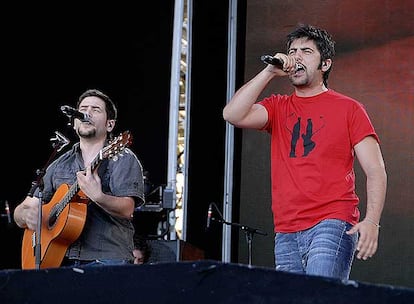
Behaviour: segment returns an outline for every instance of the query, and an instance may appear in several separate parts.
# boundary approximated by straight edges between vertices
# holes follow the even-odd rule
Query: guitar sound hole
[[[49,218],[48,224],[49,228],[53,227],[55,224],[57,220],[57,216],[56,212],[54,212],[52,211]]]

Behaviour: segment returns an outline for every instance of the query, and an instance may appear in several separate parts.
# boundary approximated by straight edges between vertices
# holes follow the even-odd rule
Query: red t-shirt
[[[353,147],[367,136],[374,136],[378,142],[378,137],[370,120],[362,104],[355,100],[332,90],[329,90],[316,96],[303,98],[295,95],[272,95],[259,102],[268,110],[268,122],[263,129],[271,134],[271,168],[272,190],[272,204],[275,232],[295,232],[312,227],[323,219],[332,218],[340,219],[355,225],[359,220],[360,213],[358,207],[359,199],[355,192],[354,155]]]

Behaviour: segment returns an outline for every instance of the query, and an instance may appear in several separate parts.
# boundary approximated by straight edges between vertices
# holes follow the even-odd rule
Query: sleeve
[[[111,193],[116,196],[129,196],[134,198],[137,206],[141,205],[145,202],[144,189],[144,183],[143,168],[141,163],[135,154],[131,150],[127,148],[124,152],[122,156],[116,161],[110,161],[112,169],[111,168],[110,187]]]
[[[351,117],[350,126],[351,126],[350,131],[350,135],[352,146],[354,146],[360,142],[363,139],[368,136],[372,136],[376,139],[379,144],[380,140],[376,132],[367,112],[365,108],[362,104],[357,102],[355,103]]]
[[[271,134],[272,130],[273,120],[275,116],[274,113],[275,109],[274,108],[274,104],[275,104],[277,100],[277,96],[273,95],[270,96],[263,99],[258,102],[257,103],[261,105],[265,108],[268,113],[268,119],[266,123],[260,130],[261,131],[266,131]]]

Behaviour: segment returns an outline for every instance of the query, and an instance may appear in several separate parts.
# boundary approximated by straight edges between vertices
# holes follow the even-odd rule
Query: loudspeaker
[[[170,262],[183,261],[191,261],[200,260],[204,259],[204,252],[200,249],[184,241],[180,240],[149,240],[148,242],[151,251],[148,263]]]

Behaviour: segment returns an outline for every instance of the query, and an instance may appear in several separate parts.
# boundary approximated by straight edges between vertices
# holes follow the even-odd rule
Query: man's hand
[[[359,239],[357,245],[357,252],[358,250],[357,257],[359,259],[366,260],[372,257],[376,252],[378,247],[379,225],[367,219],[366,219],[353,226],[350,230],[346,232],[349,235],[356,233],[359,233]]]

